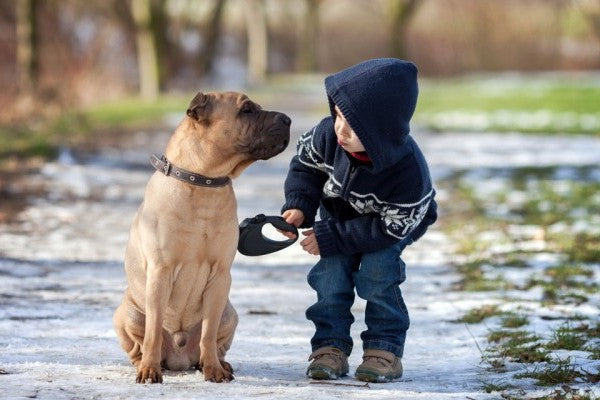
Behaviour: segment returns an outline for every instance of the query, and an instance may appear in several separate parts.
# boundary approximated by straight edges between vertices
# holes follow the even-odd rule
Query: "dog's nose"
[[[291,124],[291,120],[287,115],[280,113],[278,113],[275,118],[276,122],[280,122],[287,126],[290,126]]]

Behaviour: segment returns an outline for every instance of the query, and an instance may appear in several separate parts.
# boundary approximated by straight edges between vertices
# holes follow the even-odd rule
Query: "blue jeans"
[[[351,256],[338,254],[334,256],[321,258],[308,274],[308,283],[317,293],[317,302],[306,310],[306,317],[315,324],[316,332],[311,341],[313,351],[324,346],[333,346],[350,355],[353,345],[353,341],[350,335],[350,327],[354,320],[351,310],[355,296],[354,288],[359,296],[367,301],[365,315],[367,330],[361,333],[364,349],[377,349],[389,351],[402,358],[406,335],[409,325],[409,316],[399,286],[406,279],[404,262],[399,257],[408,243],[401,242],[395,245],[376,252],[359,254]]]

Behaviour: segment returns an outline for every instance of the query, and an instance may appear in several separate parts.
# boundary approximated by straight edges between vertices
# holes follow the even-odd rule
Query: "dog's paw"
[[[219,365],[213,366],[203,365],[202,370],[203,374],[206,381],[214,382],[218,383],[227,382],[234,380],[234,376],[233,376],[231,367],[228,363],[230,371],[229,371]]]
[[[232,367],[231,364],[223,360],[220,360],[221,365],[224,370],[232,374],[234,372]]]
[[[150,367],[140,367],[137,372],[136,383],[144,383],[144,385],[147,381],[150,383],[162,383],[163,381],[162,376],[162,372],[160,367],[148,366]]]

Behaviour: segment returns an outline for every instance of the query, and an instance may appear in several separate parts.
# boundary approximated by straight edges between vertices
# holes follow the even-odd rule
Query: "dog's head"
[[[291,119],[283,113],[263,110],[260,105],[250,100],[245,94],[233,92],[225,92],[221,93],[198,93],[191,102],[186,113],[193,123],[200,125],[209,137],[203,137],[224,152],[228,151],[245,155],[252,160],[266,160],[282,152],[289,145]]]

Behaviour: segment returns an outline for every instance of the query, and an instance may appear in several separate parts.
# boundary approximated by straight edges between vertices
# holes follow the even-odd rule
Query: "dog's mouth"
[[[289,138],[285,138],[275,143],[271,141],[267,143],[258,143],[250,149],[249,154],[254,158],[258,160],[266,160],[271,158],[279,154],[284,151],[287,147],[289,143]]]
[[[287,147],[290,141],[290,132],[289,127],[284,128],[278,127],[277,128],[268,130],[264,132],[249,136],[245,143],[240,143],[238,147],[239,151],[249,155],[251,157],[256,160],[267,160],[283,152]]]

